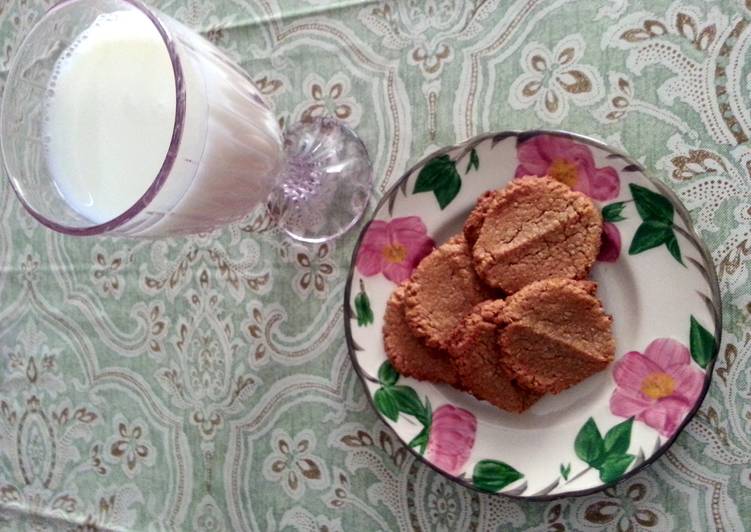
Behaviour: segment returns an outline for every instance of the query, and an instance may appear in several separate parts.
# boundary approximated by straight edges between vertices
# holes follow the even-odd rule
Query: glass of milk
[[[213,45],[173,19],[135,0],[62,0],[40,19],[14,54],[4,92],[0,120],[0,143],[5,168],[15,191],[27,210],[42,224],[68,235],[117,235],[155,237],[208,231],[242,217],[264,202],[284,231],[303,241],[320,242],[338,236],[356,223],[368,203],[372,174],[368,153],[356,134],[333,118],[297,124],[282,133],[274,114],[246,73]]]

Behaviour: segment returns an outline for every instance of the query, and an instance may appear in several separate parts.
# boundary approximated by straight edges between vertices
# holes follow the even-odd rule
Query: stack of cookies
[[[484,193],[466,221],[463,230],[423,259],[409,279],[395,290],[388,303],[384,323],[384,343],[389,360],[401,374],[422,380],[450,384],[506,411],[523,412],[545,393],[559,393],[606,367],[613,360],[615,348],[611,319],[595,294],[597,286],[586,278],[599,250],[602,230],[602,217],[589,198],[548,177],[530,176],[515,180],[503,189]]]

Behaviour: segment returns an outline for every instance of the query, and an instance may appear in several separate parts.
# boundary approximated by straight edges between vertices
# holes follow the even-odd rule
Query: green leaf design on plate
[[[390,361],[386,360],[380,365],[378,372],[378,379],[382,385],[387,386],[394,385],[398,380],[400,375],[393,367]]]
[[[602,210],[602,214],[604,221],[609,222],[616,222],[625,220],[626,218],[622,216],[622,212],[625,207],[625,202],[617,202],[605,206]]]
[[[374,395],[374,403],[378,411],[384,415],[384,416],[393,421],[397,421],[399,414],[398,406],[395,398],[393,395],[391,388],[385,387],[377,389]]]
[[[616,481],[623,475],[635,458],[633,455],[625,454],[618,454],[616,455],[608,456],[603,462],[599,468],[600,474],[600,479],[605,483],[610,483]]]
[[[374,314],[371,307],[369,298],[361,281],[361,290],[356,296],[354,301],[358,326],[366,326],[373,323],[374,319]]]
[[[568,480],[568,478],[570,474],[571,469],[571,465],[570,463],[565,466],[563,465],[565,464],[560,464],[560,473],[561,477],[565,480]]]
[[[638,228],[632,240],[629,250],[629,254],[634,255],[659,246],[665,243],[673,234],[672,227],[660,221],[649,220],[642,223]]]
[[[626,454],[630,444],[633,421],[633,417],[611,427],[603,439],[594,419],[590,417],[580,430],[575,440],[575,451],[577,456],[591,467],[599,471],[601,480],[606,483],[612,482],[621,477],[634,459],[633,455]]]
[[[606,434],[604,438],[604,448],[606,455],[623,454],[628,450],[630,443],[632,427],[634,418],[632,417],[612,427]]]
[[[628,253],[634,255],[659,246],[665,244],[669,252],[680,264],[684,265],[678,241],[675,235],[673,225],[674,207],[667,198],[644,187],[632,183],[629,186],[638,212],[643,221],[634,235]]]
[[[603,439],[593,418],[591,416],[580,430],[575,439],[575,452],[578,458],[579,458],[592,467],[597,467],[604,457],[605,452]]]
[[[422,455],[427,445],[432,421],[432,409],[429,400],[426,396],[424,405],[420,400],[415,390],[408,386],[396,384],[401,376],[387,359],[380,366],[378,372],[378,379],[382,386],[376,390],[373,398],[376,409],[383,415],[394,422],[398,420],[400,413],[411,415],[423,426],[421,432],[408,444],[412,447],[417,447]]]
[[[422,430],[408,443],[409,447],[417,447],[420,454],[424,454],[426,448],[429,440],[429,426],[424,426]]]
[[[666,243],[667,248],[671,254],[679,263],[683,264],[680,248],[675,234],[671,230],[671,233],[666,240],[665,245]]]
[[[469,173],[473,166],[475,170],[479,170],[479,157],[477,153],[475,148],[472,148],[470,155],[468,164],[465,173]]]
[[[431,159],[420,171],[414,187],[413,194],[432,191],[437,199],[440,209],[443,210],[458,194],[461,187],[461,179],[456,169],[455,162],[450,159],[448,155],[444,155]]]
[[[428,415],[415,390],[410,387],[401,385],[391,386],[392,392],[396,401],[399,411],[414,416],[421,424],[425,425],[429,424],[427,417]]]
[[[638,212],[643,220],[661,221],[672,224],[674,211],[673,206],[667,198],[646,188],[632,183],[629,186]]]
[[[427,427],[430,427],[432,424],[432,408],[428,397],[426,395],[425,402],[421,416],[423,418],[421,422]]]
[[[377,410],[393,421],[397,421],[400,412],[414,417],[425,427],[429,428],[432,421],[432,412],[429,400],[426,396],[424,406],[413,388],[403,385],[395,385],[401,376],[387,359],[380,366],[378,372],[378,379],[382,387],[377,390],[374,395],[374,400]]]
[[[524,477],[524,475],[506,463],[494,460],[481,460],[474,467],[472,480],[475,487],[484,491],[494,493],[499,491],[510,484]]]
[[[716,345],[716,341],[713,334],[703,327],[692,314],[690,318],[690,349],[691,355],[694,360],[700,366],[705,369],[714,355]]]

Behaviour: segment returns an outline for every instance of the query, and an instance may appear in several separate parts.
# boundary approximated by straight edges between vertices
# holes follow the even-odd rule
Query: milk
[[[125,10],[99,16],[59,57],[49,84],[45,106],[44,141],[46,164],[60,194],[71,208],[94,224],[104,223],[124,213],[142,197],[163,166],[175,125],[176,111],[175,76],[164,42],[153,24],[138,10]],[[282,149],[279,128],[272,114],[247,76],[209,43],[171,19],[167,23],[180,58],[185,89],[185,116],[177,157],[159,194],[134,218],[119,229],[126,234],[159,235],[207,230],[242,216],[267,196],[274,184]]]
[[[46,104],[45,141],[48,166],[61,194],[74,209],[93,222],[102,223],[124,212],[142,196],[159,171],[170,143],[175,116],[175,85],[168,53],[159,35],[148,19],[134,11],[122,11],[100,17],[63,55],[56,66]]]

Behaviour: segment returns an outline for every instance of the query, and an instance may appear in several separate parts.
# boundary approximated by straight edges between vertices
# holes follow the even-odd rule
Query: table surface
[[[284,238],[261,212],[209,236],[150,241],[66,238],[42,228],[25,214],[3,179],[0,202],[0,529],[61,530],[81,525],[130,530],[456,530],[565,529],[734,530],[751,523],[751,381],[749,353],[751,190],[751,1],[682,2],[613,0],[608,3],[558,0],[416,0],[376,1],[166,0],[158,7],[203,33],[250,72],[284,124],[308,115],[336,115],[358,130],[373,157],[378,197],[411,164],[435,149],[483,132],[506,129],[560,128],[595,136],[633,155],[685,201],[717,265],[723,297],[724,338],[711,389],[697,416],[671,449],[646,471],[599,494],[539,504],[477,494],[452,484],[412,458],[370,408],[345,348],[341,304],[354,233],[332,244],[304,248]],[[49,2],[0,0],[0,84],[20,39]]]

